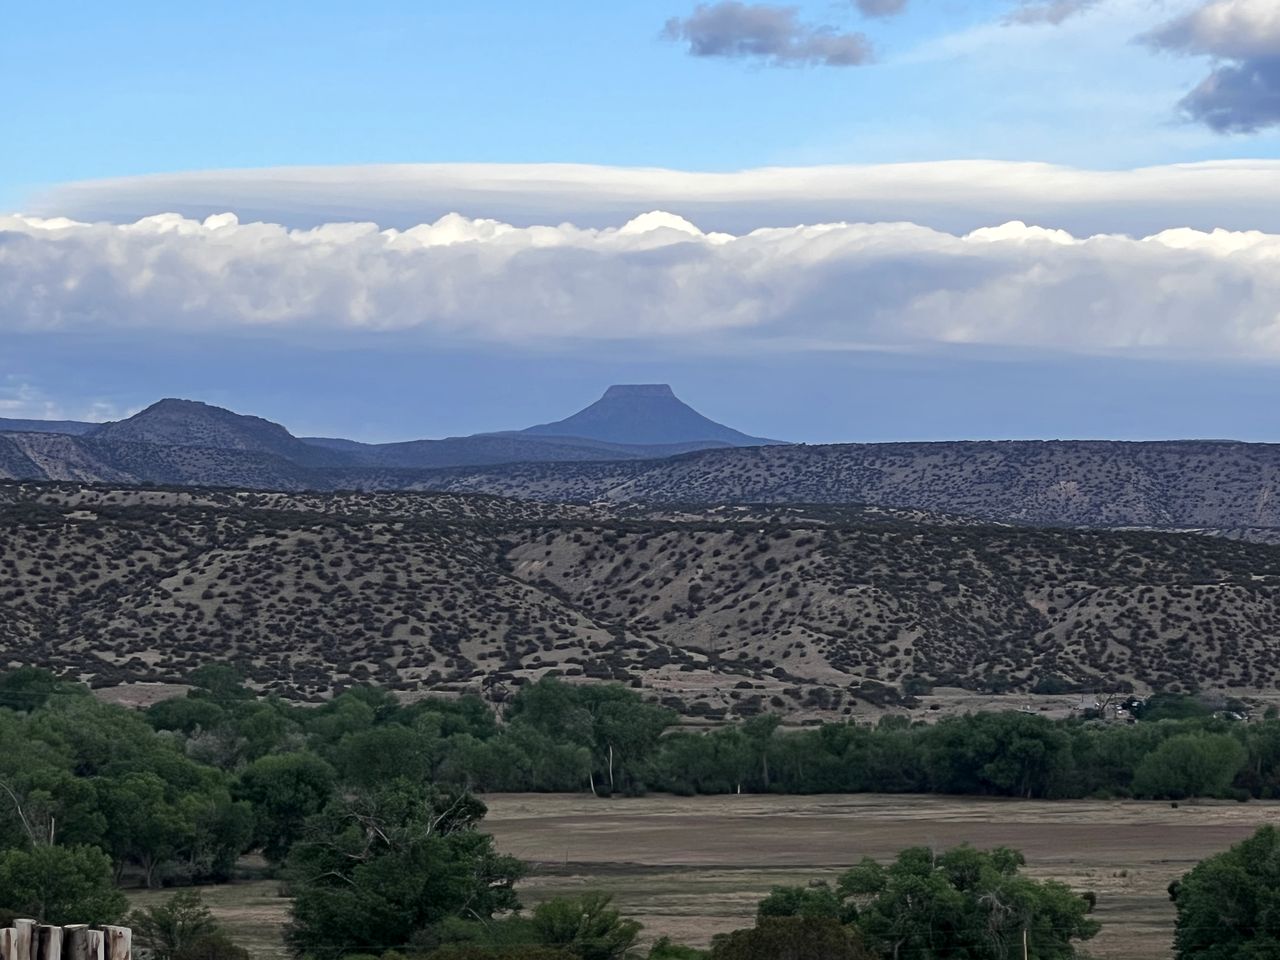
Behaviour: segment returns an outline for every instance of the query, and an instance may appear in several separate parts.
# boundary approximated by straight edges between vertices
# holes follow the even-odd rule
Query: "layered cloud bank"
[[[121,225],[14,216],[0,217],[0,332],[145,330],[224,332],[265,329],[300,342],[317,335],[352,337],[388,330],[416,338],[515,343],[571,339],[699,343],[702,349],[908,348],[933,343],[966,343],[1104,352],[1280,359],[1280,234],[1172,229],[1142,239],[1110,234],[1084,238],[1014,222],[958,235],[908,223],[836,223],[760,229],[740,235],[704,231],[671,213],[650,212],[615,228],[521,226],[453,214],[403,231],[347,221],[299,231],[224,214],[199,221],[168,213]]]
[[[312,228],[332,221],[365,220],[403,229],[458,211],[469,217],[496,219],[520,226],[567,222],[598,228],[615,226],[651,209],[675,210],[707,229],[741,234],[763,226],[783,227],[799,223],[909,221],[956,234],[1016,219],[1071,231],[1081,236],[1103,233],[1147,235],[1175,227],[1280,232],[1280,160],[1242,160],[1170,165],[1128,170],[1087,170],[1042,163],[975,161],[763,168],[723,173],[569,164],[413,164],[281,168],[195,172],[66,184],[30,201],[24,211],[38,216],[128,222],[169,210],[198,219],[230,210],[241,218]]]

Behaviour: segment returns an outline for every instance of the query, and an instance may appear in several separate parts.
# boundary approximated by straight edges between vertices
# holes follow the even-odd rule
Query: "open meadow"
[[[1132,960],[1168,959],[1174,915],[1166,887],[1200,860],[1246,838],[1263,822],[1280,822],[1280,804],[1168,803],[1117,801],[1028,801],[903,795],[657,797],[597,800],[589,796],[510,794],[485,797],[490,811],[486,824],[502,849],[536,865],[520,889],[527,905],[549,896],[598,887],[614,894],[624,911],[645,923],[646,932],[704,946],[713,934],[749,925],[757,903],[773,885],[834,878],[865,855],[887,861],[903,848],[921,844],[943,849],[967,842],[977,847],[1010,846],[1025,853],[1030,876],[1062,880],[1078,890],[1096,892],[1102,932],[1086,946],[1092,957]]]
[[[611,892],[625,911],[643,922],[649,940],[665,934],[678,941],[704,946],[714,934],[749,925],[757,903],[773,885],[834,878],[865,855],[887,861],[904,847],[925,844],[941,850],[965,842],[981,848],[1008,845],[1024,852],[1030,876],[1062,880],[1079,891],[1094,891],[1102,931],[1085,949],[1096,960],[1167,960],[1174,918],[1166,887],[1200,860],[1244,839],[1264,822],[1280,823],[1280,804],[1193,802],[1173,807],[1167,803],[1120,801],[1028,801],[903,795],[652,797],[605,800],[574,794],[497,794],[484,797],[490,812],[484,826],[496,836],[500,849],[530,862],[532,874],[519,886],[526,907],[552,896],[599,888]],[[233,936],[258,958],[284,957],[281,932],[289,907],[276,880],[257,879],[203,888],[205,899]],[[167,891],[135,892],[130,897],[136,905],[167,897]]]

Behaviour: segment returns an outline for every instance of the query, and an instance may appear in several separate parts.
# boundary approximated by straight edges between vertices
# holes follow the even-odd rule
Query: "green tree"
[[[1169,889],[1176,908],[1175,949],[1177,960],[1274,960],[1280,956],[1280,831],[1272,825],[1262,827],[1250,838],[1222,853],[1202,861]]]
[[[330,754],[342,783],[360,787],[372,787],[400,777],[421,781],[428,779],[432,766],[430,740],[420,732],[397,724],[386,724],[344,735]]]
[[[226,879],[237,856],[249,846],[253,827],[253,814],[247,805],[233,802],[219,772],[182,761],[167,768],[103,778],[98,781],[99,803],[107,818],[106,843],[120,873],[129,864],[141,870],[146,886],[155,886],[167,872],[176,871],[186,879]]]
[[[21,915],[33,917],[43,923],[61,925],[74,923],[107,924],[115,922],[125,911],[128,901],[114,886],[110,858],[96,847],[40,845],[27,850],[11,849],[0,853],[0,906]]]
[[[148,708],[145,715],[148,722],[157,730],[173,730],[190,736],[198,730],[210,730],[224,723],[227,718],[227,712],[220,704],[213,700],[188,697],[178,697],[161,701]]]
[[[1218,796],[1225,792],[1247,761],[1246,749],[1234,737],[1224,734],[1190,733],[1171,737],[1163,742],[1140,762],[1134,774],[1133,787],[1137,794],[1153,797],[1176,799],[1197,796]]]
[[[221,702],[252,699],[254,693],[244,686],[242,673],[235,667],[225,663],[209,663],[193,670],[187,677],[187,682],[196,689],[191,691],[191,695],[197,698],[209,699]]]
[[[1199,699],[1185,694],[1164,692],[1156,692],[1133,711],[1136,718],[1143,721],[1152,722],[1167,720],[1202,719],[1212,715],[1212,710]]]
[[[513,885],[523,870],[518,860],[495,853],[492,838],[475,829],[486,811],[483,803],[468,794],[447,794],[401,779],[374,790],[337,798],[309,820],[303,837],[292,846],[287,871],[295,896],[286,938],[294,952],[328,960],[353,952],[378,952],[409,943],[414,934],[455,916],[482,921],[518,907]]]
[[[132,912],[125,921],[133,930],[135,941],[149,952],[153,960],[173,960],[198,941],[219,932],[219,926],[197,890],[184,890],[164,901]]]
[[[611,906],[611,896],[599,893],[588,893],[576,898],[557,898],[540,903],[533,912],[532,926],[541,945],[565,950],[581,960],[621,960],[635,944],[642,926],[637,921],[623,918],[618,910]]]
[[[964,957],[968,960],[1006,960],[1025,937],[1029,956],[1041,960],[1067,960],[1076,956],[1074,942],[1094,937],[1099,925],[1087,917],[1091,903],[1056,881],[1037,882],[1018,873],[1025,860],[1016,851],[1000,848],[985,853],[963,846],[939,855],[924,847],[905,850],[888,868],[868,859],[842,876],[838,888],[856,906],[856,923],[869,947],[886,957]]]
[[[254,812],[253,842],[271,863],[280,864],[285,860],[292,845],[302,834],[307,819],[322,810],[333,795],[335,788],[335,773],[328,763],[311,753],[269,755],[255,760],[242,774],[234,794],[249,803]]]
[[[675,943],[668,937],[663,936],[653,944],[647,956],[647,960],[709,960],[709,952]]]
[[[667,708],[645,702],[637,693],[619,684],[575,686],[552,679],[545,679],[522,688],[507,712],[513,726],[528,725],[555,741],[590,748],[592,763],[588,773],[592,791],[640,790],[646,785],[648,769],[662,733],[674,722],[676,714]]]
[[[775,886],[767,897],[759,903],[757,914],[758,920],[770,917],[824,917],[844,922],[854,919],[848,907],[829,886],[824,883],[813,887],[789,886]]]
[[[41,708],[55,695],[85,696],[89,692],[83,685],[61,681],[50,671],[32,666],[24,666],[0,675],[0,706],[19,711],[29,712]]]
[[[873,960],[873,955],[862,947],[856,929],[842,924],[830,917],[798,916],[762,917],[754,928],[738,931],[715,938],[709,960]]]
[[[1007,711],[945,719],[926,732],[926,763],[935,789],[949,793],[1010,795],[1028,798],[1051,795],[1054,783],[1069,767],[1069,738],[1051,722],[1043,718]]]

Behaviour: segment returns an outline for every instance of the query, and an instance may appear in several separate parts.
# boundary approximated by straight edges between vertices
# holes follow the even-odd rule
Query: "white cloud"
[[[911,221],[957,234],[1018,218],[1082,235],[1104,232],[1147,234],[1174,227],[1260,229],[1280,233],[1280,160],[1223,161],[1121,170],[1085,170],[1048,164],[972,160],[874,165],[777,167],[720,173],[560,164],[467,164],[284,168],[161,175],[63,185],[27,204],[27,211],[40,216],[127,222],[169,210],[197,220],[231,210],[243,221],[259,220],[306,228],[343,221],[369,221],[405,229],[457,211],[468,217],[522,226],[567,222],[603,229],[655,209],[678,212],[707,230],[741,234],[759,227],[833,221]]]
[[[417,338],[520,343],[566,339],[698,343],[702,349],[872,346],[895,349],[940,343],[1011,345],[1067,350],[1280,359],[1280,235],[1180,228],[1137,239],[1121,235],[1078,236],[1015,222],[958,235],[911,223],[831,223],[758,229],[739,236],[706,234],[681,216],[654,210],[620,227],[519,226],[452,215],[400,231],[367,223],[334,223],[300,231],[218,215],[202,222],[169,214],[118,225],[0,216],[0,332],[134,330],[224,332],[265,329],[301,341],[322,334],[362,342],[379,331]]]

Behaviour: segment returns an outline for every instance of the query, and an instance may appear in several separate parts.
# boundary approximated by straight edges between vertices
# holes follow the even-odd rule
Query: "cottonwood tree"
[[[1222,853],[1203,861],[1181,879],[1170,886],[1170,895],[1176,907],[1175,949],[1178,960],[1269,960],[1280,956],[1280,831],[1272,825],[1262,827],[1250,838]]]
[[[523,871],[519,860],[496,853],[491,837],[476,830],[486,811],[484,805],[470,794],[447,794],[404,779],[379,788],[336,798],[307,822],[303,837],[292,846],[287,871],[295,896],[286,939],[297,953],[328,960],[350,953],[381,953],[390,947],[408,944],[412,936],[450,918],[489,920],[496,913],[519,908],[513,885]]]
[[[73,923],[107,924],[115,922],[125,911],[128,903],[113,882],[111,862],[107,855],[95,847],[39,845],[28,850],[12,849],[0,853],[0,907],[48,924],[63,925]]]
[[[1162,743],[1139,764],[1134,774],[1134,791],[1145,796],[1178,799],[1194,796],[1215,796],[1224,794],[1248,759],[1246,748],[1237,740],[1228,734],[1190,733],[1172,737]]]
[[[709,960],[876,960],[875,956],[863,946],[856,928],[842,924],[830,917],[804,916],[761,917],[755,927],[715,937]]]
[[[986,852],[962,846],[939,855],[926,848],[907,849],[888,867],[867,859],[840,877],[838,890],[856,906],[856,924],[869,947],[888,958],[965,956],[971,960],[1005,960],[1025,943],[1027,956],[1043,960],[1069,960],[1076,956],[1075,943],[1095,936],[1100,926],[1088,917],[1092,903],[1057,881],[1035,881],[1018,873],[1025,861],[1019,852],[1002,848]]]
[[[270,755],[260,758],[247,767],[236,786],[235,795],[252,806],[254,813],[253,842],[273,865],[283,863],[292,845],[302,834],[306,820],[324,808],[334,794],[336,777],[333,768],[322,759],[310,753]]]

